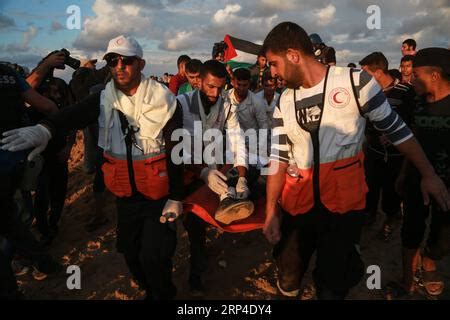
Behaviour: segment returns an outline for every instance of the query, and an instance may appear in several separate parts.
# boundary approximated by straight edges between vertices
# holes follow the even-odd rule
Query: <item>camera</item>
[[[212,52],[212,58],[214,59],[221,53],[225,53],[226,49],[228,48],[227,44],[223,41],[215,43],[214,44]]]
[[[67,65],[76,70],[77,69],[80,67],[80,60],[75,59],[70,56],[70,52],[64,48],[59,51],[65,55],[65,62],[64,60],[65,65]]]

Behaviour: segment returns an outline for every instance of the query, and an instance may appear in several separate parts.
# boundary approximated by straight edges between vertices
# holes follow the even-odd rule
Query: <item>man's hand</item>
[[[281,232],[280,227],[281,223],[281,219],[279,211],[276,212],[272,214],[268,214],[263,228],[263,233],[269,242],[270,243],[274,245],[278,243],[280,241],[281,237]]]
[[[246,199],[250,195],[250,191],[247,185],[247,179],[244,177],[240,177],[236,185],[236,198],[239,199]]]
[[[162,212],[161,216],[165,218],[160,221],[164,220],[165,221],[172,222],[182,214],[183,210],[183,205],[181,201],[172,200],[168,199],[162,211]]]
[[[434,198],[444,212],[449,211],[450,207],[450,197],[447,188],[441,179],[435,174],[429,176],[423,177],[421,181],[421,189],[425,205],[429,205],[430,201],[430,194]]]
[[[32,88],[37,89],[45,78],[47,77],[54,68],[65,69],[65,65],[64,63],[65,59],[65,55],[60,52],[56,52],[49,55],[27,76],[26,80]]]
[[[200,176],[200,178],[206,183],[211,190],[220,196],[221,195],[227,192],[228,188],[228,186],[226,182],[227,178],[224,174],[219,171],[214,169],[205,168],[201,171]]]
[[[32,161],[35,156],[45,150],[49,140],[51,139],[51,133],[45,126],[38,124],[38,125],[20,128],[4,132],[3,135],[4,138],[1,141],[2,144],[1,149],[3,150],[7,150],[12,152],[25,150],[29,149],[34,148],[28,156],[28,160]]]
[[[47,57],[42,63],[42,67],[46,68],[47,71],[53,68],[57,68],[64,69],[65,67],[65,57],[64,53],[60,52],[55,52]]]

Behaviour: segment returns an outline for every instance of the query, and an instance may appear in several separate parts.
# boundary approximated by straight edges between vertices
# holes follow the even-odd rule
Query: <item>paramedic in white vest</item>
[[[313,276],[319,299],[344,299],[350,288],[359,282],[365,270],[359,253],[359,237],[364,218],[365,197],[367,192],[364,172],[362,147],[366,120],[371,121],[375,128],[383,132],[396,147],[416,166],[422,177],[421,188],[426,203],[433,197],[444,211],[448,211],[450,203],[446,187],[437,176],[419,144],[401,118],[392,110],[377,81],[363,71],[349,68],[328,67],[317,61],[314,56],[312,43],[307,34],[300,26],[290,22],[285,22],[278,25],[269,33],[264,42],[264,47],[273,76],[278,76],[286,81],[288,89],[284,91],[274,114],[273,133],[278,139],[279,144],[272,144],[270,166],[277,168],[273,174],[268,176],[267,183],[266,221],[263,231],[270,242],[275,244],[274,255],[278,270],[278,287],[283,294],[293,296],[298,294],[303,276],[308,267],[311,256],[315,251],[317,258]],[[294,161],[290,162],[290,152]]]
[[[249,159],[249,172],[248,177],[252,187],[259,174],[257,170],[266,165],[268,161],[267,156],[268,134],[269,127],[266,108],[263,100],[259,98],[256,94],[249,90],[251,77],[250,70],[243,68],[239,68],[233,71],[234,75],[232,82],[233,88],[226,92],[226,97],[229,102],[236,110],[237,116],[240,126],[244,132],[245,136]]]
[[[191,139],[201,137],[206,134],[209,128],[226,138],[226,159],[219,159],[219,163],[215,162],[216,158],[209,159],[201,155],[210,143],[203,141],[201,149],[195,153],[187,148],[183,148],[183,155],[186,171],[193,172],[197,178],[192,185],[206,183],[211,190],[217,194],[221,201],[215,215],[215,219],[226,224],[248,217],[248,206],[253,204],[247,198],[250,192],[247,183],[247,156],[244,138],[241,131],[235,108],[222,96],[227,74],[224,64],[216,60],[209,60],[202,65],[200,73],[201,84],[199,89],[180,95],[177,98],[183,109],[183,128]],[[206,269],[207,264],[206,247],[206,223],[194,214],[188,212],[183,221],[189,236],[190,244],[190,270],[189,283],[192,295],[203,295],[205,290],[202,281],[201,276]],[[237,174],[233,179],[219,170],[224,161],[227,168],[234,167]],[[215,147],[223,150],[223,146],[216,143]],[[194,187],[188,187],[191,192]],[[234,208],[243,210],[229,210]]]
[[[270,130],[272,127],[273,114],[276,106],[278,102],[280,95],[276,90],[277,86],[277,79],[272,77],[271,73],[268,68],[263,75],[263,89],[256,93],[256,96],[263,100],[265,103],[267,116],[269,127]]]
[[[133,37],[120,36],[111,40],[104,56],[113,78],[101,92],[91,95],[77,104],[67,108],[58,114],[43,121],[39,125],[18,129],[6,134],[8,144],[4,146],[10,150],[34,148],[41,152],[58,129],[81,129],[98,120],[99,126],[99,146],[104,150],[105,162],[102,167],[106,186],[116,196],[117,214],[117,250],[123,254],[131,273],[142,289],[146,291],[147,299],[158,300],[174,299],[176,291],[171,279],[172,267],[172,258],[176,245],[176,231],[172,228],[173,224],[160,224],[160,216],[170,212],[180,215],[182,211],[183,185],[179,178],[183,175],[183,165],[173,165],[170,154],[174,144],[171,140],[171,135],[174,130],[182,127],[182,112],[174,96],[167,88],[153,80],[145,78],[141,73],[145,65],[142,48]]]

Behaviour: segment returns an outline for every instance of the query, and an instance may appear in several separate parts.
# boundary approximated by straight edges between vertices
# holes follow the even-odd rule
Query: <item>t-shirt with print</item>
[[[444,182],[448,186],[450,186],[450,100],[450,93],[445,98],[435,102],[419,105],[414,113],[413,125],[417,138],[430,162],[433,166],[436,173]]]

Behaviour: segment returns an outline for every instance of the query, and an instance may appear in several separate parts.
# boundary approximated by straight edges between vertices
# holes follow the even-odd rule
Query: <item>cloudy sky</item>
[[[54,49],[67,48],[75,57],[101,58],[109,39],[121,34],[134,35],[143,46],[147,65],[145,74],[161,74],[166,71],[176,73],[176,59],[182,52],[204,60],[210,57],[212,44],[223,39],[225,33],[261,44],[266,34],[278,23],[284,21],[293,21],[304,27],[308,33],[318,32],[324,41],[336,48],[338,65],[345,65],[349,62],[356,62],[372,51],[382,51],[390,60],[392,67],[396,67],[400,58],[400,48],[402,40],[408,37],[416,38],[419,48],[430,46],[450,47],[450,0],[281,0],[98,0],[0,0],[0,59],[25,65],[32,69],[41,58]],[[65,12],[70,5],[77,5],[81,10],[81,28],[77,30],[68,30],[65,23],[70,15]],[[381,11],[381,30],[369,30],[366,25],[369,15],[366,11],[369,5],[378,5]],[[71,70],[67,70],[64,76],[68,76]]]

